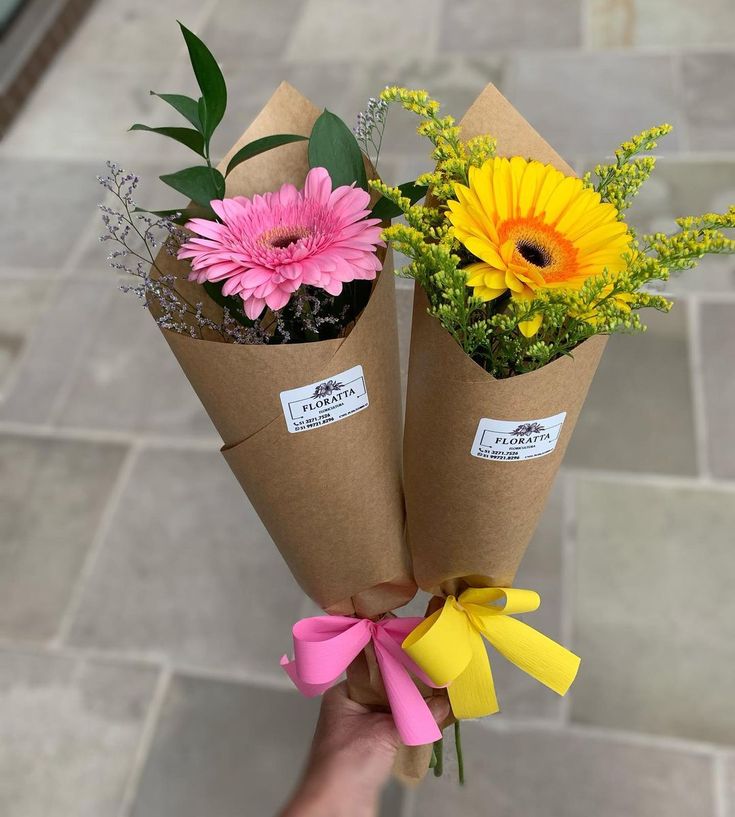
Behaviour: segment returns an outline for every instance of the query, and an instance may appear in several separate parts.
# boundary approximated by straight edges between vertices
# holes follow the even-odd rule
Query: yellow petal
[[[570,205],[556,224],[556,229],[560,232],[567,234],[573,229],[577,222],[587,213],[595,211],[595,205],[599,203],[599,195],[590,191],[583,191]]]
[[[506,286],[501,289],[490,288],[483,286],[478,286],[473,289],[473,294],[484,301],[491,301],[505,293],[507,290]]]
[[[623,222],[615,221],[610,223],[604,224],[589,231],[575,242],[575,246],[587,253],[590,253],[609,244],[614,238],[624,236],[628,230],[627,225]]]
[[[505,265],[497,249],[486,239],[470,236],[463,242],[468,251],[478,258],[496,268],[504,268]]]
[[[499,244],[499,238],[497,232],[497,224],[498,214],[496,209],[492,186],[493,166],[494,160],[489,160],[476,172],[474,190],[478,204],[477,219],[481,222],[483,231],[494,244]]]
[[[545,216],[545,222],[553,226],[565,211],[569,204],[582,188],[582,181],[574,177],[565,177],[553,192],[546,205]]]
[[[485,273],[492,269],[489,265],[483,262],[479,262],[468,265],[464,269],[467,276],[466,283],[467,285],[472,287],[485,285]]]
[[[550,197],[565,178],[563,174],[552,167],[545,167],[546,172],[540,187],[533,210],[529,215],[534,215],[538,217],[542,217]]]
[[[451,213],[448,217],[452,224],[459,225],[468,232],[479,237],[488,237],[494,243],[499,243],[496,228],[493,222],[486,214],[477,194],[481,188],[477,192],[471,191],[460,194],[460,202],[448,202]],[[464,239],[458,237],[460,241]]]
[[[497,159],[493,170],[492,183],[492,189],[495,201],[495,205],[499,220],[505,220],[511,218],[512,214],[512,204],[511,200],[512,188],[510,169],[510,162],[506,158]]]
[[[508,269],[505,274],[505,282],[508,289],[515,293],[520,293],[524,291],[524,285],[512,270]]]
[[[532,214],[540,187],[545,175],[543,166],[538,162],[530,162],[527,166],[523,178],[518,195],[518,216],[524,218]]]
[[[511,240],[506,240],[500,247],[500,254],[504,262],[505,266],[509,266],[514,262],[514,258],[516,251],[515,242]]]
[[[538,314],[533,316],[530,320],[519,322],[518,327],[523,335],[528,338],[533,337],[538,331],[542,322],[542,314]]]
[[[510,159],[511,197],[511,213],[513,218],[517,218],[520,214],[519,201],[521,191],[523,188],[525,173],[530,163],[521,156],[515,156]]]
[[[575,241],[589,230],[606,223],[617,221],[617,210],[609,204],[601,204],[600,205],[584,213],[573,226],[569,228],[567,237],[572,241]]]
[[[484,279],[483,284],[486,288],[504,291],[506,289],[505,284],[505,272],[502,270],[493,270],[489,266],[483,277]]]
[[[519,269],[514,269],[515,274],[521,281],[538,286],[544,286],[546,282],[542,273],[538,268],[529,265]]]

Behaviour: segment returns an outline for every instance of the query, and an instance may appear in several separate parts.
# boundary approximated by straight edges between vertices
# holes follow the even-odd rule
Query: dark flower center
[[[295,234],[292,234],[284,236],[280,236],[271,240],[271,246],[278,248],[284,248],[289,246],[297,242],[302,236]]]
[[[286,248],[297,242],[301,239],[307,237],[310,233],[308,228],[300,226],[279,226],[266,231],[260,237],[260,241],[273,248]]]
[[[550,255],[546,248],[542,247],[535,243],[527,240],[524,240],[517,243],[516,247],[521,256],[530,263],[541,268],[549,266],[552,260]]]

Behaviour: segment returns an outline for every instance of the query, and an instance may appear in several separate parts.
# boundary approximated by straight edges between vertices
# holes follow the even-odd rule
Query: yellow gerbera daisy
[[[623,255],[629,246],[630,238],[626,224],[618,220],[618,212],[613,205],[601,202],[600,195],[584,185],[581,179],[567,176],[550,165],[520,157],[506,158],[488,159],[480,168],[470,167],[469,186],[455,184],[456,200],[448,200],[448,218],[454,228],[455,237],[480,261],[467,266],[468,282],[474,294],[488,302],[509,290],[513,298],[532,299],[536,290],[542,288],[580,288],[586,279],[605,270],[613,274],[624,269]],[[518,326],[528,338],[537,332],[542,320],[540,315]]]

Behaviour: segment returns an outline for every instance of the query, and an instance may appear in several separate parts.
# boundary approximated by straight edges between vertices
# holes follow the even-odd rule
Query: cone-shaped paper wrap
[[[321,608],[333,613],[375,616],[406,603],[415,593],[404,538],[404,512],[401,481],[401,412],[394,284],[390,252],[367,305],[347,337],[335,340],[287,345],[241,345],[196,339],[165,330],[166,339],[224,441],[223,454],[302,588]],[[305,141],[281,147],[242,163],[227,179],[227,196],[246,195],[277,189],[284,181],[302,187],[308,167]],[[274,133],[308,134],[319,111],[289,85],[283,83],[229,154],[252,140]],[[312,395],[289,395],[282,399],[281,392],[312,386],[312,390],[330,380],[356,392],[356,412],[324,425],[295,432],[289,431],[286,417],[303,417]],[[161,254],[159,264],[184,279],[189,266]],[[190,284],[181,282],[181,290],[190,293]]]
[[[439,595],[456,594],[466,586],[510,586],[536,526],[606,342],[603,337],[592,338],[579,346],[570,357],[561,358],[537,371],[497,381],[471,360],[434,317],[428,316],[426,295],[417,287],[414,304],[404,445],[404,463],[409,542],[416,581],[422,589]],[[486,133],[498,138],[497,155],[519,155],[550,163],[569,175],[573,172],[495,88],[489,85],[468,111],[461,123],[463,139]],[[520,457],[501,461],[486,456]]]

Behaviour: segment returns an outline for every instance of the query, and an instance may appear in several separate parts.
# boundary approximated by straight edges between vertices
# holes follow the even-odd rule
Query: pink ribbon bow
[[[432,743],[441,737],[441,733],[426,702],[409,674],[413,674],[429,686],[436,687],[422,671],[400,648],[405,637],[424,619],[418,618],[388,618],[376,621],[339,616],[318,616],[300,620],[293,626],[294,658],[291,662],[285,655],[279,662],[300,692],[310,698],[321,694],[334,684],[372,639],[373,645],[395,724],[403,743],[410,746]]]

